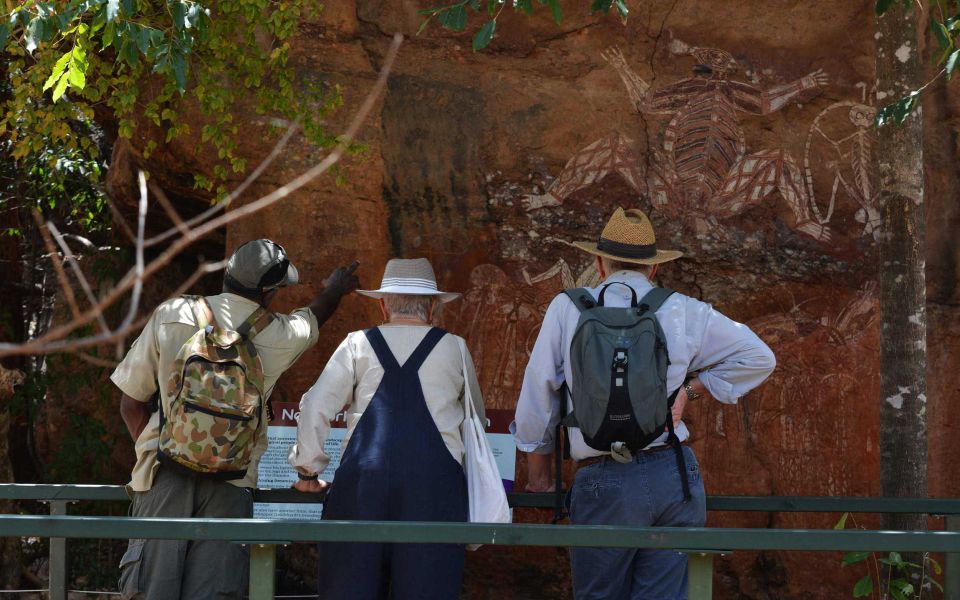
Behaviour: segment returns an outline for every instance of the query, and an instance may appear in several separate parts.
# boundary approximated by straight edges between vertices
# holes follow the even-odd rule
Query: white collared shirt
[[[747,327],[730,319],[713,309],[711,305],[675,292],[664,303],[656,313],[666,339],[670,362],[667,375],[667,387],[671,393],[682,385],[687,373],[699,371],[699,379],[716,400],[731,404],[764,381],[775,368],[775,358],[770,348]],[[566,294],[560,294],[549,305],[527,366],[514,421],[510,429],[519,450],[530,453],[549,454],[554,450],[554,430],[560,419],[561,390],[565,381],[572,381],[570,347],[580,312]],[[641,273],[627,270],[611,274],[604,283],[619,282],[629,284],[641,299],[653,286]],[[571,458],[579,460],[606,453],[587,446],[579,429],[569,428]],[[630,306],[631,292],[624,285],[613,285],[605,293],[604,304],[608,306]],[[687,427],[681,422],[675,432],[682,442],[690,436]],[[666,440],[665,434],[651,445],[663,444]],[[599,293],[599,287],[590,289],[595,299]],[[567,413],[572,412],[572,403],[568,400]]]
[[[332,355],[315,383],[301,398],[296,443],[291,447],[288,463],[305,476],[323,472],[331,459],[323,449],[333,420],[342,409],[346,414],[347,430],[341,446],[341,455],[346,450],[354,430],[376,393],[384,374],[384,369],[363,331],[357,331],[349,334]],[[464,418],[464,386],[469,385],[474,407],[482,423],[485,419],[484,405],[473,362],[468,350],[465,356],[461,355],[461,339],[449,332],[437,344],[418,371],[425,403],[444,443],[454,459],[463,465],[464,449],[460,428]],[[432,327],[415,325],[386,325],[379,328],[398,364],[403,365]],[[464,357],[466,363],[466,382],[464,375]]]

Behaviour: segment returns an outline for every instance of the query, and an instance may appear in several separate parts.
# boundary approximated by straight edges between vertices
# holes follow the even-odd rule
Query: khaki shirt
[[[198,329],[192,302],[179,298],[164,302],[156,309],[140,335],[111,376],[111,380],[127,395],[146,403],[159,388],[163,410],[169,415],[171,398],[166,395],[166,382],[172,371],[175,359],[182,346]],[[269,398],[278,379],[305,351],[316,343],[318,336],[318,322],[310,309],[301,307],[288,315],[276,314],[272,323],[252,339],[264,368],[265,400]],[[159,412],[154,412],[135,444],[136,461],[128,487],[131,491],[142,492],[150,489],[159,465],[157,457],[160,422]],[[235,330],[253,313],[259,304],[234,294],[224,293],[207,298],[219,326]],[[240,487],[256,487],[258,462],[267,448],[267,415],[265,402],[260,433],[246,477],[230,482]]]
[[[331,459],[323,450],[331,422],[341,410],[345,410],[347,429],[341,448],[342,457],[356,426],[376,392],[384,375],[384,370],[362,330],[349,334],[333,354],[316,382],[301,398],[296,443],[292,446],[288,461],[298,471],[307,475],[322,473]],[[448,333],[436,345],[418,371],[425,402],[443,441],[453,457],[462,465],[465,451],[460,428],[464,418],[464,386],[468,384],[475,408],[481,420],[485,419],[484,405],[471,356],[467,351],[465,383],[460,338]],[[403,365],[431,328],[427,326],[385,325],[379,328],[399,365]]]

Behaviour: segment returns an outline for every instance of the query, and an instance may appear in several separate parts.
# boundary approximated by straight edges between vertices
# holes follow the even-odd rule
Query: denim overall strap
[[[438,327],[434,327],[425,335],[418,346],[401,367],[408,372],[417,373],[425,360],[433,350],[439,341],[446,335],[446,331]]]
[[[373,349],[384,371],[397,371],[401,368],[395,357],[389,348],[379,328],[371,328],[364,331],[365,336]]]

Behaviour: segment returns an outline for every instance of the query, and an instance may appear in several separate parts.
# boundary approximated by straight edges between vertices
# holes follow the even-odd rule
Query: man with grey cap
[[[221,294],[207,297],[184,297],[168,300],[158,307],[110,379],[123,392],[120,413],[135,443],[136,460],[128,490],[132,498],[133,517],[176,517],[248,518],[252,516],[252,489],[256,486],[258,463],[267,446],[268,399],[278,379],[317,340],[319,327],[333,314],[343,296],[358,288],[357,263],[334,270],[310,305],[287,314],[271,313],[269,307],[281,288],[299,283],[299,275],[282,246],[265,238],[241,244],[228,261]],[[180,393],[167,385],[173,374],[184,370],[183,351],[202,332],[222,331],[239,333],[247,355],[255,357],[260,416],[245,469],[228,474],[196,472],[170,461],[161,445],[175,397]],[[121,561],[120,590],[123,598],[145,598],[151,600],[207,598],[242,598],[246,588],[249,555],[242,545],[216,541],[132,540]],[[156,395],[159,410],[152,413],[148,405]],[[243,364],[244,371],[251,371],[251,365]]]

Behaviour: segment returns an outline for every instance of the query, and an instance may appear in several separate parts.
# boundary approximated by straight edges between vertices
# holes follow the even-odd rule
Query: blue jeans
[[[569,495],[571,523],[577,524],[601,525],[702,527],[706,520],[705,493],[697,461],[692,451],[686,445],[683,449],[692,499],[684,503],[675,452],[671,449],[654,452],[641,452],[631,463],[621,464],[609,459],[579,469]],[[609,548],[572,548],[570,552],[574,593],[575,600],[685,600],[687,596],[687,555],[676,551]]]

